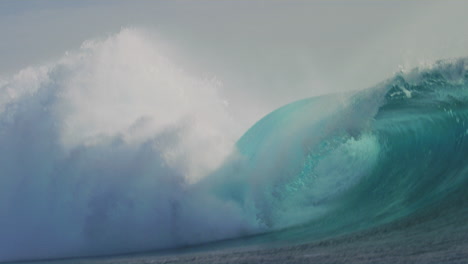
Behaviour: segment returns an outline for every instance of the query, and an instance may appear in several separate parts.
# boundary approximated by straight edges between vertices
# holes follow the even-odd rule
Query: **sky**
[[[369,88],[401,71],[406,71],[419,66],[429,67],[434,61],[467,56],[468,42],[467,1],[223,1],[100,1],[24,1],[0,0],[0,261],[9,260],[120,253],[188,245],[261,232],[266,229],[257,220],[255,187],[244,205],[223,199],[236,191],[236,185],[230,185],[243,158],[235,142],[256,122],[275,109],[296,100],[324,94]],[[321,118],[328,108],[335,109],[346,103],[339,95],[309,115],[303,118]],[[254,177],[245,179],[250,184],[261,186]],[[260,175],[268,183],[270,174]],[[218,175],[227,175],[218,183]]]
[[[29,65],[36,65],[59,58],[67,51],[78,49],[85,40],[105,37],[119,32],[121,28],[130,27],[141,28],[160,37],[176,50],[186,69],[202,75],[214,76],[223,82],[222,93],[247,123],[253,123],[259,117],[280,106],[298,99],[331,92],[367,88],[389,77],[402,68],[409,68],[440,59],[465,56],[468,43],[468,19],[463,11],[468,7],[465,1],[244,1],[46,1],[23,1],[1,0],[0,5],[0,33],[2,37],[0,44],[0,76],[14,73]],[[247,108],[249,113],[241,112]]]

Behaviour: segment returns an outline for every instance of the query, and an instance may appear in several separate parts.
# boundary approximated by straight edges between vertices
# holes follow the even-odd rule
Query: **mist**
[[[115,1],[111,4],[105,1],[86,1],[63,3],[52,1],[38,1],[33,5],[16,1],[2,1],[0,27],[2,38],[0,45],[0,75],[13,74],[25,67],[57,59],[67,51],[79,48],[84,40],[105,37],[120,31],[121,27],[135,27],[160,36],[167,44],[178,50],[178,57],[188,69],[202,76],[216,76],[223,84],[219,91],[228,102],[233,112],[247,127],[275,108],[298,99],[331,92],[361,89],[369,87],[403,69],[409,69],[435,60],[466,56],[468,18],[464,14],[466,4],[462,1],[354,1],[295,1],[291,2],[273,1],[251,1],[247,2],[221,1],[168,1],[135,2]]]

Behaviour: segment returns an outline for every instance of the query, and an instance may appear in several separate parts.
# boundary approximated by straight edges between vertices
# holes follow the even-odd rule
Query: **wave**
[[[212,82],[201,81],[180,70],[155,50],[137,33],[128,30],[105,41],[86,44],[79,53],[51,66],[24,71],[12,79],[1,83],[0,116],[0,261],[11,260],[109,254],[177,247],[277,231],[299,226],[310,241],[371,228],[404,219],[423,211],[438,210],[437,204],[453,210],[443,218],[466,213],[468,179],[466,158],[468,153],[468,59],[459,59],[439,62],[428,67],[402,73],[370,89],[342,94],[327,95],[298,101],[274,111],[259,121],[234,144],[230,145],[233,127]],[[124,52],[130,44],[153,54],[150,62],[139,56],[133,64]],[[127,88],[142,84],[136,91]],[[161,94],[170,99],[160,100]]]
[[[298,101],[276,110],[261,120],[236,143],[243,158],[233,165],[230,172],[223,171],[213,176],[224,179],[213,189],[222,190],[221,197],[235,202],[255,213],[256,219],[268,230],[282,229],[297,225],[306,227],[305,235],[311,240],[363,230],[393,222],[424,212],[451,211],[440,221],[466,214],[468,178],[468,165],[465,160],[468,155],[468,89],[467,59],[437,62],[429,68],[415,69],[408,73],[402,73],[370,89],[348,94],[331,95]],[[444,211],[439,205],[444,204]]]
[[[85,42],[79,50],[68,53],[57,61],[41,66],[27,68],[0,82],[0,260],[28,259],[105,254],[173,247],[234,236],[245,224],[241,214],[206,195],[195,200],[189,196],[187,189],[223,162],[224,158],[234,149],[235,140],[240,134],[218,92],[220,84],[215,78],[200,78],[184,70],[174,57],[172,51],[156,38],[150,38],[146,32],[134,29],[124,29],[119,33],[105,39]],[[223,212],[225,219],[211,212]]]

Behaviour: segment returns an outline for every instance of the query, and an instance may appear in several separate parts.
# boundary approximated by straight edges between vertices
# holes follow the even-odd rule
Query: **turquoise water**
[[[457,214],[464,214],[466,210],[468,175],[468,75],[464,59],[435,64],[432,69],[416,70],[406,74],[400,74],[376,87],[351,94],[326,96],[299,101],[278,109],[255,124],[238,142],[238,147],[243,159],[231,174],[222,171],[222,177],[226,177],[216,189],[220,191],[224,199],[231,200],[256,212],[257,219],[264,225],[266,230],[280,229],[297,225],[308,225],[307,236],[311,238],[332,236],[366,229],[403,219],[421,211],[426,211],[441,203],[449,204]]]

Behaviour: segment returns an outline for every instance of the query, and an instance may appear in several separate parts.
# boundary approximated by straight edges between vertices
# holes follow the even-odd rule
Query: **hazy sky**
[[[25,1],[3,0],[0,4],[0,76],[13,73],[28,65],[35,65],[58,58],[68,50],[77,49],[86,39],[101,38],[119,32],[122,27],[142,28],[158,36],[177,50],[179,57],[191,71],[214,76],[224,83],[222,93],[234,104],[256,105],[250,110],[261,115],[288,102],[313,95],[342,90],[366,88],[389,77],[401,67],[406,68],[444,58],[466,56],[468,44],[468,18],[466,14],[468,2],[464,1],[193,1]]]

